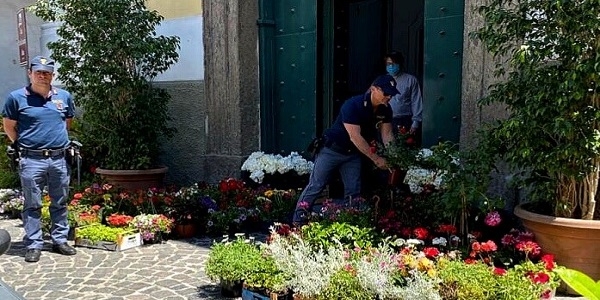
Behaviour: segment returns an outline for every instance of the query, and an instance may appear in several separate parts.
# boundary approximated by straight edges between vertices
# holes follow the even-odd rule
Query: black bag
[[[310,143],[307,148],[307,153],[313,158],[315,157],[324,145],[324,137],[320,136],[320,137],[313,138],[313,139]]]

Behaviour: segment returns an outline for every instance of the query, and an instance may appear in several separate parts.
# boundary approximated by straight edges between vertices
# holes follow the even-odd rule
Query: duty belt
[[[63,155],[66,153],[66,149],[36,149],[29,149],[21,148],[20,150],[20,154],[23,155],[29,155],[45,157],[53,157]]]

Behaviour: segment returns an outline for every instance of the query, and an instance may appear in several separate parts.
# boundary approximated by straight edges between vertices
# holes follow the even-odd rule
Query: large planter
[[[158,168],[143,170],[114,170],[98,168],[94,171],[98,174],[107,182],[117,187],[119,187],[129,191],[142,190],[154,187],[162,187],[164,184],[164,179],[169,167],[160,167]]]
[[[544,251],[555,255],[555,259],[558,264],[581,271],[589,275],[596,281],[600,279],[600,240],[600,221],[573,219],[555,217],[533,213],[526,210],[520,205],[515,208],[514,213],[522,220],[525,227],[535,235],[535,239]]]

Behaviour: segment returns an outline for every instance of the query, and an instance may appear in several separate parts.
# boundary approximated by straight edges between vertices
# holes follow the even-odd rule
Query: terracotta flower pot
[[[196,225],[194,224],[178,224],[176,225],[175,226],[175,234],[176,232],[178,238],[180,238],[184,239],[194,237],[196,234]]]
[[[526,210],[520,205],[515,208],[514,212],[522,221],[524,226],[535,235],[535,240],[541,247],[543,251],[554,255],[557,264],[581,271],[591,277],[596,281],[600,279],[600,239],[600,221],[573,219],[555,217],[533,213]],[[568,290],[569,294],[575,292]]]
[[[397,186],[401,184],[404,180],[408,171],[400,169],[394,168],[396,169],[392,169],[388,177],[388,185],[391,186]]]
[[[163,181],[168,170],[167,166],[158,168],[143,170],[114,170],[98,168],[94,171],[102,176],[101,177],[111,184],[129,191],[144,190],[154,187],[163,187]]]

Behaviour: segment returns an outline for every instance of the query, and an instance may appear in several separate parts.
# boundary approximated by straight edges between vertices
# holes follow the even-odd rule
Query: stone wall
[[[169,112],[172,118],[170,125],[177,128],[177,132],[173,138],[167,141],[163,141],[163,154],[161,157],[161,162],[170,168],[167,175],[167,182],[179,184],[190,184],[198,181],[204,179],[204,161],[202,158],[206,153],[206,128],[205,124],[206,114],[206,110],[203,81],[178,81],[174,82],[164,82],[156,83],[156,86],[166,89],[172,97]]]

